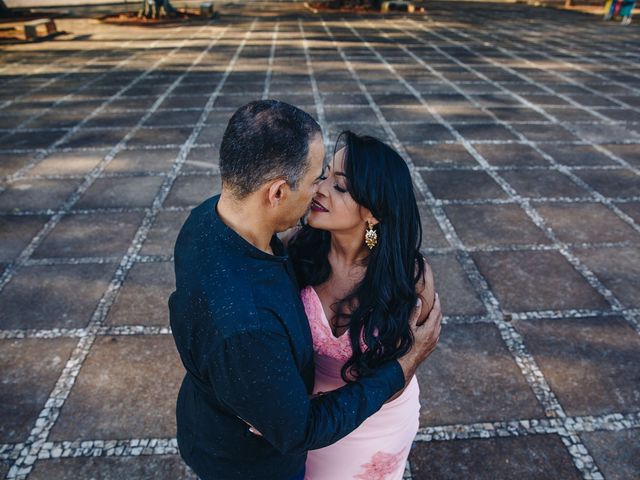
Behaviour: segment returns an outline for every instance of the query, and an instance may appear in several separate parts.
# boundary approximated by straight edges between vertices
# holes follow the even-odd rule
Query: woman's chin
[[[317,229],[325,230],[327,229],[325,223],[327,222],[323,222],[321,218],[318,218],[323,214],[317,212],[311,211],[308,216],[307,220],[307,224],[311,227]]]

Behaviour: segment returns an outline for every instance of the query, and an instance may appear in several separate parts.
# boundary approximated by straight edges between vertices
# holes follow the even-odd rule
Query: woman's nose
[[[320,181],[317,185],[317,194],[321,195],[321,196],[325,197],[327,196],[327,192],[328,178],[323,179],[325,180]]]

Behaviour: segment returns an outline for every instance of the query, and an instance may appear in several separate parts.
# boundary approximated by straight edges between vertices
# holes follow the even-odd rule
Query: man
[[[434,350],[439,334],[441,316],[438,303],[423,326],[413,326],[415,345],[405,357],[382,366],[374,374],[320,396],[310,398],[314,383],[312,338],[289,259],[275,234],[296,225],[308,210],[323,174],[325,153],[319,125],[305,112],[278,101],[254,101],[239,109],[230,119],[220,147],[222,194],[207,200],[193,211],[180,232],[175,249],[176,290],[169,300],[172,331],[186,371],[177,402],[178,441],[182,457],[203,480],[258,479],[280,480],[303,479],[306,451],[332,444],[355,429],[410,380],[419,364]]]

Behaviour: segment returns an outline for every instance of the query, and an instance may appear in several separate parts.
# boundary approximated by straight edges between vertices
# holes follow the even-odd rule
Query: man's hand
[[[417,368],[435,349],[440,337],[442,316],[438,294],[436,293],[435,302],[426,320],[422,323],[418,324],[421,308],[421,301],[419,299],[410,319],[410,326],[414,336],[414,344],[409,352],[398,360],[403,370],[405,377],[405,383],[408,383],[414,375]]]

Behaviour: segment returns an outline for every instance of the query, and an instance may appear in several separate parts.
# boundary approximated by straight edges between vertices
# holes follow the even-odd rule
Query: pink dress
[[[397,399],[383,405],[381,409],[362,423],[357,429],[334,444],[321,449],[309,451],[306,464],[305,480],[398,480],[402,479],[410,449],[419,426],[419,413],[420,409],[418,384],[415,375],[405,390]],[[351,355],[351,348],[348,333],[336,338],[333,334],[319,298],[313,287],[306,287],[300,293],[310,324],[313,340],[315,356],[315,380],[314,393],[331,391],[346,384],[341,377],[341,368]]]

